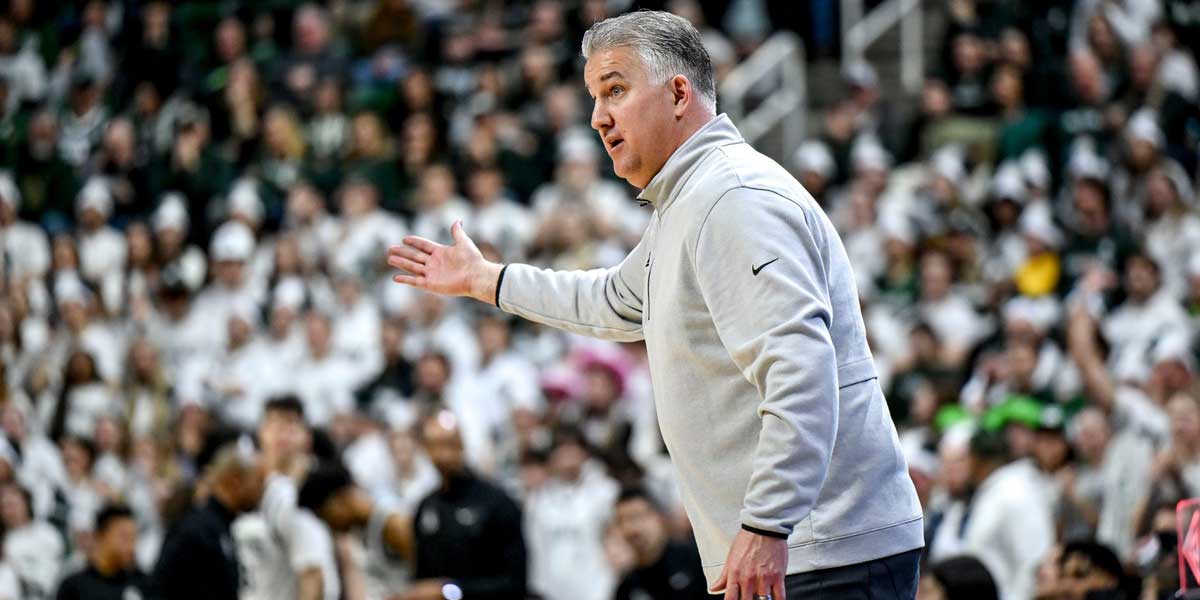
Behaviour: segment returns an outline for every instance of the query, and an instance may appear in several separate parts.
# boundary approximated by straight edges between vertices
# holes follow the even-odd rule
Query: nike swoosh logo
[[[752,275],[757,276],[760,271],[767,266],[775,262],[780,259],[777,257],[757,267],[752,266]]]

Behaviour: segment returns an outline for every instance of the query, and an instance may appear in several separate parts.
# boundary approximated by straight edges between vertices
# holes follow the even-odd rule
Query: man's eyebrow
[[[599,77],[599,81],[603,82],[609,79],[615,78],[619,78],[624,79],[624,76],[618,71],[610,71]]]

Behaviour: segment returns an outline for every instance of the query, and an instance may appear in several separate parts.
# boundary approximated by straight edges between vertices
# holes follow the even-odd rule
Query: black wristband
[[[789,536],[787,534],[764,530],[760,529],[743,524],[741,526],[743,530],[763,536],[786,540]]]
[[[498,277],[496,286],[495,299],[494,303],[497,308],[500,308],[500,296],[501,288],[508,265],[505,265],[502,269]]]

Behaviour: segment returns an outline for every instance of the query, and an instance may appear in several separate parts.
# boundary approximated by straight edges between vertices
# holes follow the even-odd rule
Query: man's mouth
[[[609,152],[615,151],[616,148],[622,144],[624,140],[621,138],[616,138],[609,141]]]

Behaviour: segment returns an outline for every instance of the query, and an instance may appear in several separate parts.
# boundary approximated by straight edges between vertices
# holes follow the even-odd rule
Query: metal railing
[[[911,94],[919,93],[923,82],[924,61],[923,18],[920,0],[886,0],[864,16],[863,10],[863,0],[841,0],[841,19],[843,62],[862,60],[867,48],[875,42],[889,30],[898,24],[900,28],[901,79],[906,91]]]
[[[726,113],[738,127],[743,137],[760,151],[784,162],[802,143],[805,132],[807,109],[807,76],[803,43],[794,33],[780,32],[773,35],[748,58],[733,69],[724,79],[719,90],[720,110]],[[767,94],[749,110],[748,107],[760,94]],[[769,134],[777,134],[777,138],[767,139]]]

